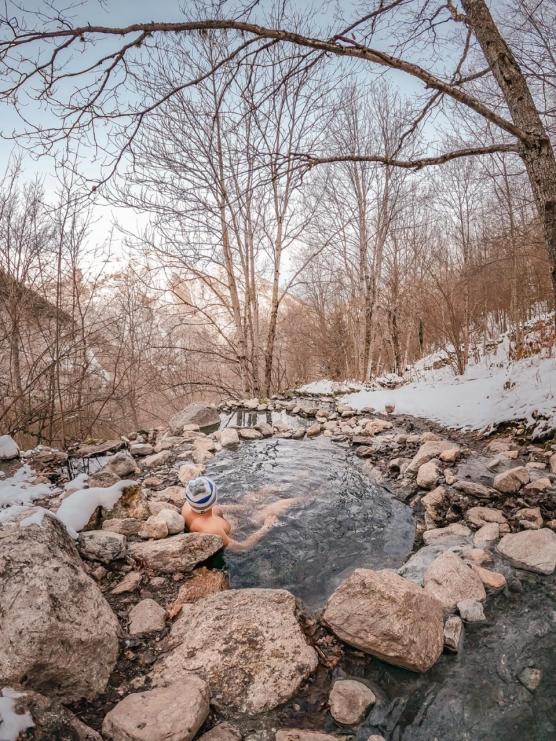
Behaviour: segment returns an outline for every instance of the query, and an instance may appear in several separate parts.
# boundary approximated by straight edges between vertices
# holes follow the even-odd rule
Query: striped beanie
[[[214,482],[207,477],[199,477],[188,482],[185,492],[185,498],[191,509],[197,512],[203,512],[211,508],[216,502],[216,486]]]

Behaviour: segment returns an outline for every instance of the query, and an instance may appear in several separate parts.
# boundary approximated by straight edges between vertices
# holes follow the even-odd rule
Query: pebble
[[[337,722],[343,725],[356,725],[363,721],[370,706],[376,702],[376,696],[367,686],[360,682],[349,679],[335,681],[329,696],[330,713]]]

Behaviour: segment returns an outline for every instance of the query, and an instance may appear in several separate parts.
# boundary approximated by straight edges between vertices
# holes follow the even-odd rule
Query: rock
[[[473,539],[473,544],[475,548],[482,549],[489,547],[495,543],[500,538],[500,526],[495,521],[484,525],[475,532]]]
[[[154,450],[152,445],[148,443],[134,443],[130,445],[130,453],[134,456],[142,457],[143,456],[147,456],[153,454]]]
[[[144,458],[142,462],[144,466],[148,468],[152,468],[166,465],[170,463],[174,460],[174,453],[170,450],[162,450],[161,452],[155,453]]]
[[[125,487],[118,501],[111,508],[107,507],[97,507],[93,513],[84,530],[98,530],[103,529],[103,524],[105,520],[124,519],[130,518],[140,520],[145,519],[149,514],[145,496],[140,486],[134,484]]]
[[[239,435],[241,439],[250,440],[255,440],[262,439],[262,434],[257,430],[253,428],[241,428],[239,431]]]
[[[222,722],[200,737],[199,737],[198,741],[241,741],[242,735],[240,731],[234,726],[227,722]]]
[[[530,475],[528,469],[522,465],[503,472],[495,476],[493,483],[494,488],[503,493],[512,494],[516,493],[525,485],[530,482]]]
[[[465,480],[456,480],[451,485],[457,490],[467,495],[482,499],[491,499],[496,493],[496,492],[482,484]]]
[[[490,553],[483,549],[479,549],[471,547],[463,547],[461,550],[461,555],[464,559],[472,561],[479,564],[492,562],[493,558]]]
[[[140,572],[132,571],[127,573],[115,587],[111,591],[111,593],[116,595],[126,593],[134,592],[139,587],[142,580],[142,575]]]
[[[191,741],[208,716],[210,695],[206,683],[196,675],[190,673],[178,683],[166,687],[153,689],[143,692],[130,694],[121,701],[105,716],[102,727],[103,736],[114,741]]]
[[[98,561],[107,565],[114,561],[125,557],[127,550],[126,536],[105,529],[81,532],[78,539],[78,549],[82,557],[88,560]]]
[[[491,441],[487,445],[487,450],[493,453],[503,453],[512,450],[513,444],[511,440],[507,439],[496,439]]]
[[[540,508],[538,507],[531,507],[529,508],[524,508],[517,511],[516,516],[521,526],[525,529],[540,529],[543,525],[543,520]]]
[[[295,430],[291,433],[292,439],[299,440],[304,438],[306,433],[304,427],[303,429],[302,427]]]
[[[205,678],[210,688],[212,703],[216,708],[252,714],[272,709],[292,697],[306,678],[316,669],[318,662],[317,653],[307,643],[297,620],[295,597],[285,590],[263,589],[242,589],[221,592],[191,604],[184,605],[181,615],[173,625],[169,641],[175,648],[155,664],[153,679],[157,684],[173,681],[179,682],[188,672],[195,671]]]
[[[534,667],[526,667],[519,673],[518,678],[522,685],[531,691],[535,691],[540,685],[542,678],[542,670]]]
[[[256,398],[251,398],[253,399],[243,400],[242,404],[245,409],[252,410],[252,411],[256,410],[259,405],[259,400]]]
[[[103,520],[101,529],[120,534],[127,537],[130,536],[137,535],[142,523],[141,520],[134,518],[111,518]]]
[[[164,540],[155,540],[142,543],[132,543],[128,545],[130,555],[143,564],[145,568],[153,572],[170,574],[190,571],[198,564],[206,560],[223,547],[223,540],[218,536],[199,533],[187,533],[169,537]]]
[[[324,610],[323,620],[342,641],[389,663],[419,672],[427,671],[439,658],[443,645],[443,615],[440,603],[412,582],[389,570],[375,571],[357,568],[338,588],[329,599]]]
[[[101,455],[118,450],[123,447],[124,443],[120,438],[116,440],[109,440],[102,443],[89,444],[81,446],[75,451],[74,455],[83,458],[87,458]]]
[[[556,453],[555,453],[550,456],[548,462],[550,470],[551,473],[556,474]]]
[[[85,574],[76,548],[63,525],[55,518],[45,514],[40,523],[23,526],[19,522],[30,514],[28,509],[18,520],[0,528],[0,645],[0,687],[22,684],[66,702],[84,698],[91,699],[103,692],[116,662],[120,629],[118,621],[93,580]]]
[[[138,532],[139,537],[146,539],[164,539],[169,535],[168,526],[166,520],[158,515],[151,515],[142,525]]]
[[[315,423],[306,428],[306,435],[309,437],[314,437],[320,434],[321,432],[321,426],[319,423]]]
[[[421,445],[417,453],[411,461],[407,469],[407,473],[416,473],[422,465],[434,458],[438,457],[443,451],[449,450],[460,449],[453,442],[439,440],[441,441],[428,441]]]
[[[444,471],[444,475],[445,483],[449,486],[453,485],[456,482],[457,478],[456,476],[451,469],[445,469]]]
[[[544,528],[537,530],[528,530],[517,533],[505,535],[498,544],[496,549],[498,553],[515,567],[530,571],[547,575],[553,573],[556,567],[556,534],[548,528]]]
[[[464,514],[467,521],[479,528],[486,524],[491,523],[506,524],[507,520],[502,512],[496,509],[488,507],[477,506],[471,508]]]
[[[472,569],[479,577],[486,588],[494,591],[498,591],[504,588],[507,584],[505,576],[502,574],[482,567],[474,563],[469,564]]]
[[[444,542],[450,544],[465,543],[471,535],[471,529],[460,523],[452,523],[451,525],[441,528],[436,528],[428,530],[423,533],[423,540],[426,545],[438,544]]]
[[[272,425],[271,425],[266,422],[262,422],[256,425],[256,429],[265,437],[271,437],[274,432]]]
[[[435,459],[432,459],[419,467],[416,480],[417,484],[420,488],[430,489],[436,486],[440,475],[440,471],[438,463]]]
[[[548,477],[542,477],[532,481],[524,487],[526,491],[530,491],[542,493],[546,491],[551,488],[552,484]]]
[[[373,436],[381,433],[387,430],[393,429],[393,423],[385,420],[379,419],[375,419],[366,424],[364,430],[367,435]]]
[[[461,450],[458,446],[454,446],[454,447],[446,449],[440,452],[439,457],[442,462],[451,463],[456,462],[459,458],[461,454]]]
[[[178,473],[178,477],[181,483],[185,485],[190,481],[202,475],[204,471],[204,466],[197,464],[187,463],[180,466]],[[182,491],[182,503],[183,501],[183,489]]]
[[[486,619],[484,613],[483,606],[480,601],[469,598],[457,602],[457,607],[462,619],[466,622],[471,623],[484,622]]]
[[[446,491],[444,487],[438,486],[424,496],[423,496],[421,500],[426,512],[432,520],[438,519],[439,515],[438,509],[443,505],[446,498]]]
[[[158,513],[157,517],[165,521],[169,535],[175,535],[184,531],[185,524],[183,518],[180,513],[173,509],[165,508]]]
[[[102,741],[101,736],[95,731],[80,720],[69,710],[48,697],[30,690],[20,689],[14,690],[5,688],[0,694],[0,703],[8,697],[12,703],[12,710],[16,716],[24,716],[18,723],[19,729],[22,733],[17,735],[17,739],[33,739],[37,741]],[[0,738],[8,740],[16,738],[14,734],[4,735],[5,728],[1,720],[2,714],[0,711]]]
[[[463,623],[460,617],[452,615],[447,618],[444,627],[444,645],[449,651],[457,653],[461,650],[463,639]]]
[[[232,428],[224,428],[220,434],[220,442],[223,448],[231,448],[235,447],[240,444],[240,439],[237,430]]]
[[[170,418],[169,427],[172,434],[177,435],[181,434],[186,425],[194,425],[201,430],[212,428],[220,425],[220,416],[218,412],[215,408],[201,404],[192,404]]]
[[[424,578],[424,574],[430,563],[442,553],[449,549],[451,546],[440,543],[426,546],[418,549],[398,571],[399,575],[414,582],[420,586],[423,586]]]
[[[318,731],[313,731],[302,729],[282,729],[277,731],[275,737],[275,741],[338,741],[338,737]]]
[[[195,569],[192,575],[180,588],[176,599],[167,609],[169,617],[173,619],[180,613],[184,604],[188,603],[192,603],[211,595],[229,589],[229,581],[226,573],[219,570],[211,570],[205,567]]]
[[[336,722],[343,725],[355,725],[361,723],[364,719],[368,710],[376,701],[376,697],[372,691],[365,685],[358,681],[348,679],[344,680],[336,680],[333,685],[329,698],[330,713]]]
[[[152,599],[148,598],[142,600],[133,607],[129,613],[129,624],[128,631],[129,635],[137,635],[150,633],[162,630],[165,626],[166,618],[166,612],[157,602]]]
[[[103,472],[111,473],[117,476],[121,479],[125,479],[140,472],[139,469],[133,457],[128,451],[122,450],[111,456],[101,470]]]
[[[120,481],[120,477],[110,471],[100,470],[95,473],[90,475],[88,482],[90,488],[107,488]]]
[[[11,460],[19,457],[19,447],[10,435],[0,435],[0,461]]]
[[[170,510],[174,512],[174,513],[178,513],[178,508],[170,502],[158,499],[153,499],[148,501],[148,508],[151,515],[158,515],[161,511],[166,510]]]
[[[457,603],[468,598],[482,600],[487,597],[481,580],[474,571],[455,554],[448,551],[437,557],[426,570],[424,577],[424,589],[436,599],[447,609],[454,608]]]

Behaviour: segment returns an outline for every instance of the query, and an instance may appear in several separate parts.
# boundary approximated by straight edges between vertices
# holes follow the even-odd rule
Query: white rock
[[[191,741],[208,716],[209,710],[209,691],[205,682],[193,674],[189,674],[176,684],[129,695],[122,700],[105,716],[102,728],[103,736],[114,741]]]
[[[365,685],[361,682],[349,679],[335,681],[329,696],[330,713],[337,723],[344,725],[355,725],[361,723],[365,717],[369,709],[376,701],[376,697],[372,691]]]
[[[220,434],[220,442],[223,448],[231,448],[235,447],[240,444],[240,439],[237,430],[233,428],[224,428]]]
[[[10,435],[2,435],[0,438],[0,460],[11,460],[17,458],[19,455],[19,447]]]
[[[151,633],[162,630],[165,626],[166,616],[166,611],[157,602],[149,598],[145,598],[138,603],[129,611],[129,624],[128,631],[129,635],[135,635]]]
[[[556,534],[548,528],[544,528],[537,530],[528,530],[517,533],[505,535],[498,544],[496,549],[498,553],[515,566],[526,570],[547,575],[553,573],[556,567]]]

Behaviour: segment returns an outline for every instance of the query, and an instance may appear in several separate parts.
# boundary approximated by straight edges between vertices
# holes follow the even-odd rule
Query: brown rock
[[[548,477],[542,477],[532,481],[524,487],[526,491],[530,491],[542,493],[546,491],[552,487],[552,483]]]
[[[475,572],[453,552],[447,551],[436,558],[425,571],[424,580],[424,589],[448,609],[454,608],[461,600],[468,599],[485,600],[486,594],[482,582]]]
[[[463,623],[460,617],[453,615],[447,618],[444,627],[444,645],[448,650],[456,653],[460,651],[463,639]]]
[[[140,562],[148,569],[154,572],[171,574],[190,571],[198,564],[206,560],[223,547],[223,541],[219,536],[197,533],[189,533],[175,535],[162,540],[155,540],[142,543],[130,543],[128,549],[131,556]]]
[[[474,534],[473,543],[474,547],[481,549],[486,548],[494,544],[500,538],[500,526],[495,522],[491,522],[484,525]]]
[[[163,539],[167,537],[169,533],[166,521],[158,515],[151,515],[142,525],[138,533],[139,537],[146,539]]]
[[[423,443],[407,468],[407,473],[416,473],[422,465],[434,458],[438,457],[443,451],[453,450],[459,447],[449,441],[435,440]]]
[[[522,508],[515,514],[521,526],[525,529],[540,529],[543,525],[543,520],[540,508],[538,507]]]
[[[129,624],[128,631],[129,635],[137,635],[155,632],[162,630],[165,626],[166,612],[157,602],[152,599],[148,598],[142,600],[133,607],[129,613]]]
[[[134,592],[139,586],[143,577],[139,572],[131,571],[126,574],[123,578],[111,591],[111,593],[116,595],[125,593]]]
[[[389,570],[373,571],[366,569],[356,569],[329,598],[322,619],[342,641],[392,664],[421,672],[428,670],[441,655],[443,643],[443,618],[441,605],[419,586]]]
[[[502,512],[496,509],[488,507],[477,506],[471,508],[464,514],[467,521],[479,528],[486,524],[491,523],[506,524],[507,520]]]
[[[343,725],[355,725],[361,723],[365,717],[369,709],[376,701],[376,697],[372,691],[365,685],[358,681],[348,679],[344,680],[336,680],[333,685],[329,698],[330,713],[336,722]]]
[[[280,729],[275,736],[275,741],[338,741],[338,737],[318,731],[313,731],[302,729]]]
[[[171,619],[175,618],[181,611],[184,604],[195,602],[217,592],[224,591],[229,588],[229,581],[227,576],[224,572],[216,570],[210,570],[204,566],[195,570],[190,578],[181,586],[176,599],[168,608],[168,614]]]
[[[495,477],[493,483],[494,488],[503,493],[513,494],[517,493],[520,489],[530,481],[530,475],[528,469],[522,465],[502,472]]]
[[[461,523],[452,523],[452,524],[442,528],[435,528],[428,530],[423,533],[423,540],[425,545],[429,545],[446,541],[446,539],[455,538],[466,541],[464,540],[470,537],[471,533],[470,529]]]
[[[482,484],[465,480],[457,480],[451,484],[455,489],[467,495],[482,499],[491,499],[496,493],[494,490],[490,489]]]
[[[505,535],[498,544],[496,549],[498,553],[516,567],[537,573],[548,574],[553,573],[556,567],[556,534],[548,528],[543,528],[539,530],[528,530],[517,533]]]
[[[416,479],[417,485],[421,488],[430,489],[436,486],[440,475],[440,469],[438,463],[435,459],[433,459],[421,465],[418,470]]]
[[[217,725],[206,733],[199,737],[198,741],[242,741],[242,734],[236,727],[226,722],[222,722]]]
[[[469,563],[470,566],[479,577],[486,588],[491,590],[498,591],[502,589],[506,586],[506,579],[504,575],[498,572],[483,568],[475,563]]]
[[[142,524],[141,520],[134,518],[109,518],[102,521],[102,529],[121,534],[127,537],[132,536],[137,534]]]

